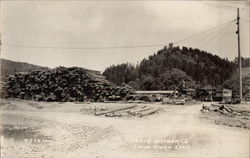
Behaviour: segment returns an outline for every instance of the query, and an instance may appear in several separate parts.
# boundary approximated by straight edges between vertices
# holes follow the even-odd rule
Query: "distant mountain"
[[[15,73],[16,72],[27,72],[35,70],[47,70],[50,68],[31,64],[23,62],[18,62],[5,59],[1,58],[0,57],[0,62],[1,66],[0,64],[1,72],[1,77],[3,77],[7,75],[11,75]]]
[[[18,62],[5,59],[1,58],[0,59],[1,77],[8,75],[11,75],[17,72],[29,72],[35,70],[48,70],[51,68],[47,67],[44,67],[36,65],[23,62]],[[105,78],[103,75],[102,77],[100,71],[92,70],[84,68],[86,72],[95,77],[100,79],[101,80]]]
[[[189,84],[193,86],[195,85],[205,85],[209,84],[214,86],[223,84],[223,82],[229,79],[232,75],[236,68],[236,64],[232,61],[226,60],[228,59],[223,59],[216,55],[212,55],[212,54],[202,50],[184,47],[180,48],[178,47],[165,47],[157,52],[156,54],[150,56],[146,59],[142,60],[139,65],[131,67],[131,64],[123,64],[109,67],[103,73],[107,78],[115,83],[120,84],[123,82],[128,83],[137,89],[149,90],[172,89],[180,82],[184,79],[184,80],[189,81]]]

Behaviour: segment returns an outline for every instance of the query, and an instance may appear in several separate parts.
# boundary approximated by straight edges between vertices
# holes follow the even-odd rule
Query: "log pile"
[[[63,67],[59,67],[51,70],[38,71],[34,71],[25,73],[18,73],[9,76],[4,79],[2,94],[2,98],[18,98],[27,100],[46,101],[72,102],[75,101],[91,101],[100,102],[108,100],[114,101],[123,99],[131,91],[125,87],[118,87],[114,85],[103,79],[99,79],[94,75],[82,68],[76,67],[67,68]]]
[[[119,111],[123,111],[129,109],[135,108],[137,105],[131,105],[133,106],[128,106],[115,109],[102,112],[96,112],[95,114],[96,116],[109,114],[110,113],[114,113]]]
[[[149,107],[145,105],[146,106],[130,105],[132,106],[128,106],[116,108],[111,110],[107,110],[103,111],[95,112],[95,116],[99,116],[112,117],[116,117],[129,116],[142,117],[154,114],[155,113],[160,109],[156,107]]]
[[[201,112],[205,113],[209,113],[212,112],[218,113],[229,116],[250,116],[250,110],[248,109],[243,108],[241,107],[242,108],[235,106],[225,105],[211,104],[211,106],[202,105],[202,107]]]

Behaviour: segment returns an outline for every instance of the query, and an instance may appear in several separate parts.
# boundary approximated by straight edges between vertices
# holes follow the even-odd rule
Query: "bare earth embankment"
[[[173,157],[187,157],[198,158],[218,157],[229,158],[233,157],[242,158],[249,158],[249,130],[242,128],[217,125],[212,121],[205,121],[203,115],[200,110],[203,103],[199,103],[181,106],[167,105],[163,105],[159,103],[142,103],[138,104],[134,103],[56,103],[10,100],[1,100],[0,108],[1,112],[1,157],[5,158],[22,157],[50,157],[54,158],[69,157],[99,158],[134,157],[138,158]],[[132,115],[130,110],[125,107],[133,106],[134,112],[136,114],[140,111],[159,109],[155,113],[141,117],[140,115]],[[126,112],[115,114],[101,115],[95,116],[95,114],[124,107]]]

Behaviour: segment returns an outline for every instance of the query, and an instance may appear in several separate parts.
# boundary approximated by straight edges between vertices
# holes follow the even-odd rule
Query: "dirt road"
[[[55,103],[51,103],[16,101],[9,101],[0,107],[2,119],[1,126],[2,130],[1,139],[1,157],[8,157],[70,157],[88,157],[92,158],[133,157],[140,158],[171,157],[196,157],[203,158],[201,157],[247,158],[249,157],[249,130],[213,125],[200,120],[200,110],[201,104],[184,106],[179,106],[155,104],[149,105],[163,109],[156,114],[142,118],[132,117],[124,117],[120,118],[112,117],[96,116],[84,113],[82,109],[86,108],[107,106],[117,106],[112,103],[101,103],[81,104],[67,103],[63,104]]]

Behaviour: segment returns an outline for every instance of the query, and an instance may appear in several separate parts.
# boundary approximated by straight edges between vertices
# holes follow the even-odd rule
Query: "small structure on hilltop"
[[[169,43],[169,45],[168,46],[164,46],[163,50],[164,49],[165,50],[173,48],[173,43]]]

